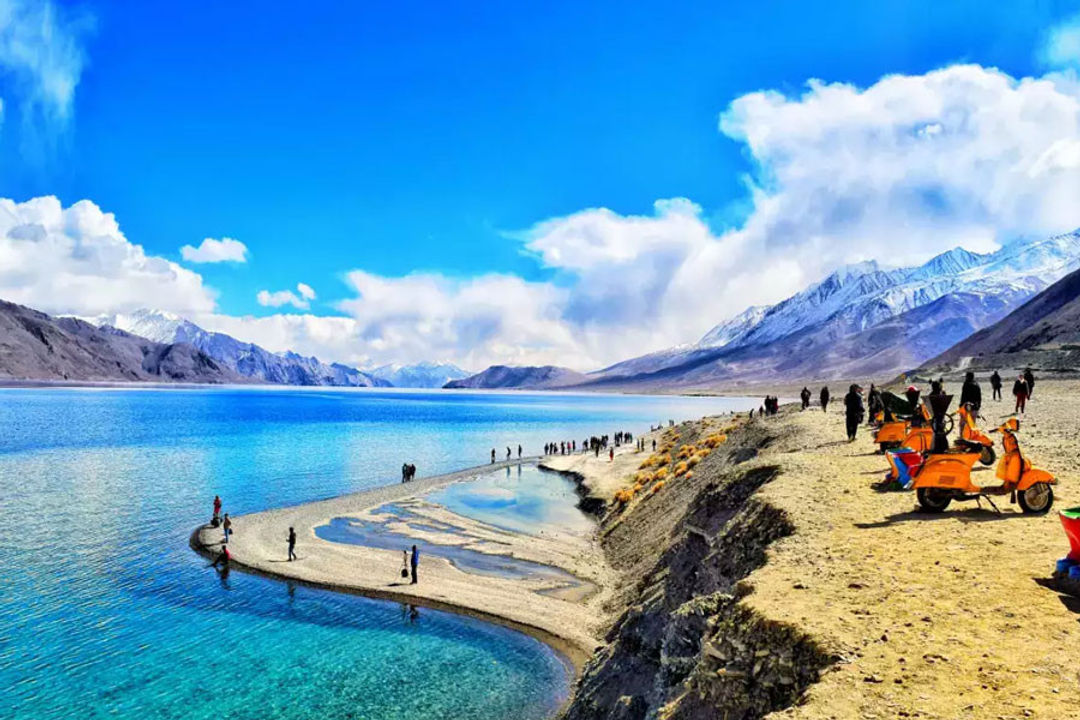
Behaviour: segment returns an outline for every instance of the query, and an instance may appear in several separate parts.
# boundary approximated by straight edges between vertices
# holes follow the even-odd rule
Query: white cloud
[[[246,262],[248,250],[245,244],[232,238],[225,237],[220,240],[206,237],[198,247],[187,245],[183,246],[180,250],[182,258],[186,261],[194,263],[216,263],[227,262],[242,263]]]
[[[89,315],[132,310],[148,306],[183,313],[210,312],[215,306],[214,295],[197,274],[163,258],[147,255],[141,246],[131,243],[124,237],[113,214],[102,212],[93,202],[83,200],[64,209],[56,197],[41,197],[21,203],[0,198],[0,297],[49,312]]]
[[[87,16],[59,7],[50,1],[0,0],[0,68],[10,80],[9,88],[16,97],[25,130],[33,136],[62,125],[70,118],[74,96],[85,62],[82,40],[93,24]]]
[[[129,289],[139,263],[169,273],[177,303],[198,304],[196,322],[276,350],[291,349],[326,359],[365,365],[443,358],[477,370],[491,363],[551,363],[587,369],[679,343],[693,342],[714,324],[752,305],[778,301],[843,264],[872,258],[890,264],[913,264],[957,245],[986,251],[1009,239],[1071,230],[1080,223],[1080,87],[1070,72],[1017,80],[997,70],[958,64],[921,75],[885,77],[867,88],[811,81],[798,96],[763,90],[736,98],[720,116],[720,131],[744,146],[753,169],[744,180],[751,196],[744,223],[722,233],[710,227],[697,204],[681,198],[658,201],[648,215],[624,215],[599,207],[543,221],[511,237],[555,275],[550,282],[530,282],[513,275],[491,274],[462,279],[428,272],[388,278],[357,269],[345,276],[352,296],[335,304],[344,317],[281,313],[261,318],[220,316],[199,276],[122,241],[110,215],[110,230],[76,235],[114,238],[116,259],[96,271],[120,275]],[[26,297],[52,299],[51,273],[36,267],[37,255],[27,251],[13,259],[10,248],[38,231],[12,230],[25,224],[6,220],[0,258],[0,288],[23,288],[20,273],[40,278]],[[263,306],[307,309],[316,292],[302,282],[293,290],[259,292]],[[61,271],[82,261],[81,249],[45,253]],[[142,304],[163,305],[157,275],[140,289]],[[113,301],[86,291],[62,294],[68,305],[84,301],[107,306]],[[75,245],[64,222],[56,220],[54,235]],[[113,292],[113,281],[101,281],[102,293]]]
[[[1040,59],[1048,66],[1057,68],[1066,67],[1077,67],[1080,63],[1080,15],[1077,15],[1051,28],[1047,34],[1043,45],[1040,51]]]
[[[259,304],[266,307],[280,307],[286,305],[291,305],[298,309],[309,309],[311,300],[316,298],[315,292],[309,285],[298,283],[296,292],[289,290],[274,291],[260,290],[257,294],[256,299]]]

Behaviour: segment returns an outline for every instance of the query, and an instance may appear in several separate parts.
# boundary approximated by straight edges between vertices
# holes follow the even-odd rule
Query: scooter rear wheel
[[[1025,490],[1017,493],[1017,498],[1020,506],[1024,513],[1033,514],[1044,514],[1049,511],[1053,503],[1054,498],[1052,486],[1046,483],[1035,483]]]
[[[979,460],[982,464],[988,466],[993,464],[996,458],[996,454],[992,446],[983,446]]]
[[[936,513],[941,513],[948,507],[952,500],[952,496],[950,491],[939,488],[917,488],[917,499],[922,509],[927,512]]]

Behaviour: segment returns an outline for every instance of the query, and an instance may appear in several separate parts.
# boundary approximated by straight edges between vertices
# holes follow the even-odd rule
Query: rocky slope
[[[692,472],[646,485],[631,501],[616,501],[601,523],[605,554],[626,580],[617,601],[622,610],[605,639],[606,643],[586,666],[565,716],[572,720],[609,720],[756,718],[793,704],[831,659],[795,627],[765,620],[744,606],[740,581],[764,563],[770,543],[793,532],[786,515],[752,497],[761,487],[775,479],[781,470],[775,465],[744,466],[772,438],[759,427],[734,430],[730,440],[700,460]],[[659,455],[679,455],[683,448],[695,448],[697,457],[722,428],[705,423],[686,423],[662,436]]]
[[[375,387],[391,385],[386,381],[372,376],[354,368],[338,363],[329,364],[293,352],[273,353],[255,344],[243,342],[223,333],[207,331],[186,319],[172,313],[152,310],[140,310],[135,312],[100,316],[88,320],[99,327],[111,327],[162,343],[186,343],[192,345],[240,376],[267,383],[312,386]]]
[[[471,376],[446,383],[444,387],[448,389],[553,389],[580,384],[588,379],[585,375],[569,369],[555,366],[511,366],[497,365]]]
[[[114,329],[101,329],[75,318],[54,318],[30,308],[0,301],[0,378],[12,380],[101,381],[123,381],[207,383],[239,382],[243,379],[188,343],[158,343]]]

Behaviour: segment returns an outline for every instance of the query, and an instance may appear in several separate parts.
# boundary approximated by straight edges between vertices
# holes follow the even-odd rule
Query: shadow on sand
[[[1043,587],[1056,593],[1060,601],[1065,608],[1071,612],[1080,615],[1080,597],[1062,592],[1056,587],[1053,580],[1049,578],[1033,578],[1034,582]]]
[[[882,520],[870,523],[854,523],[854,526],[860,529],[871,529],[887,527],[898,523],[915,521],[920,522],[947,520],[957,520],[963,523],[986,522],[1005,520],[1024,517],[1024,513],[1010,512],[996,513],[992,509],[973,507],[967,509],[934,513],[925,512],[918,509],[894,514],[888,516]]]

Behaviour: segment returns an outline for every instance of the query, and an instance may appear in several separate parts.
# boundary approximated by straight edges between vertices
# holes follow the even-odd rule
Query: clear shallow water
[[[588,534],[595,529],[595,521],[577,508],[578,498],[573,483],[556,473],[542,471],[534,466],[519,466],[488,474],[472,482],[451,484],[426,496],[428,501],[441,505],[456,513],[503,529],[535,535],[550,527],[578,534]]]
[[[414,621],[397,605],[281,583],[236,572],[222,578],[187,547],[189,532],[209,515],[212,496],[220,492],[228,512],[239,514],[316,499],[400,480],[401,462],[416,462],[421,477],[487,461],[491,447],[522,444],[531,455],[545,442],[625,429],[638,432],[657,422],[750,407],[755,402],[709,398],[660,398],[466,393],[224,389],[194,390],[0,389],[0,545],[7,553],[0,567],[0,718],[417,718],[541,718],[553,711],[567,692],[567,669],[549,649],[527,636],[465,618],[423,609]]]

